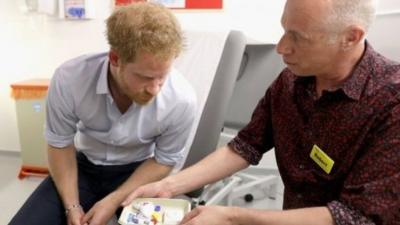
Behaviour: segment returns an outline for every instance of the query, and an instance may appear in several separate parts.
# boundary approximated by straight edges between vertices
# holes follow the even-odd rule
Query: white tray
[[[156,198],[139,198],[134,200],[131,204],[125,207],[124,208],[118,221],[119,224],[124,225],[132,225],[135,223],[128,223],[128,218],[130,213],[134,213],[138,211],[132,206],[136,203],[143,202],[151,202],[154,204],[159,205],[163,208],[163,213],[174,212],[172,213],[177,212],[183,216],[191,210],[191,206],[189,201],[181,199],[176,199]],[[156,224],[159,225],[178,225],[178,223],[164,223],[164,219],[161,223]],[[146,225],[144,224],[139,224],[142,225]]]

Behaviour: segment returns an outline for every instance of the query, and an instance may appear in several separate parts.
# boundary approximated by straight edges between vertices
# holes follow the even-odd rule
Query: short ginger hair
[[[117,7],[110,17],[106,20],[107,29],[106,34],[108,42],[112,50],[116,52],[124,63],[134,62],[138,52],[145,52],[150,53],[161,59],[169,59],[173,57],[177,57],[182,50],[183,46],[183,37],[181,28],[175,16],[165,7],[159,4],[147,2],[139,2]]]

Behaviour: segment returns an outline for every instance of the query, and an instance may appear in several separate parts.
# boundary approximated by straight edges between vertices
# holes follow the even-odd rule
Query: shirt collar
[[[347,80],[343,83],[339,89],[342,89],[345,94],[349,97],[355,100],[359,100],[364,89],[366,83],[370,74],[370,70],[372,61],[375,57],[376,53],[370,44],[366,41],[365,44],[365,50],[363,55],[361,59],[354,69],[352,73]]]
[[[108,85],[108,78],[107,80],[108,75],[109,65],[109,60],[106,56],[100,71],[100,75],[98,80],[96,90],[96,94],[108,94],[110,93]]]

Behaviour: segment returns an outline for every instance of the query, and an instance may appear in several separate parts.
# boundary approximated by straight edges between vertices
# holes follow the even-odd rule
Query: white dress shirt
[[[133,103],[125,113],[121,114],[111,95],[107,81],[109,62],[107,53],[92,55],[84,55],[66,62],[57,69],[50,84],[47,100],[47,110],[45,136],[48,144],[57,148],[62,148],[74,143],[75,148],[86,155],[91,162],[100,165],[121,165],[144,160],[152,156],[160,163],[173,166],[183,159],[184,147],[194,120],[196,111],[196,94],[187,80],[173,68],[168,75],[165,82],[157,96],[148,105],[140,105]]]

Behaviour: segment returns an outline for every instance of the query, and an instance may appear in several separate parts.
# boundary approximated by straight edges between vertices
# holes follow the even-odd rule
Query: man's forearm
[[[141,164],[135,171],[118,189],[111,193],[108,197],[112,198],[116,205],[120,205],[125,198],[134,190],[138,187],[143,185],[149,183],[160,180],[164,178],[169,175],[173,168],[172,166],[169,166],[158,163],[154,158],[150,158]]]
[[[192,166],[184,170],[173,176],[168,177],[164,180],[167,185],[168,189],[172,194],[174,196],[181,194],[183,194],[196,189],[210,183],[212,183],[224,178],[236,172],[245,168],[249,165],[247,161],[240,156],[227,146],[225,146],[218,149],[199,162]]]
[[[62,149],[57,149],[51,146],[48,146],[48,157],[50,173],[53,180],[54,181],[65,208],[69,208],[73,205],[79,204],[79,197],[77,175],[77,170],[76,155],[75,148],[71,145],[67,147]]]
[[[329,210],[327,207],[320,207],[306,208],[290,210],[278,211],[263,210],[240,208],[234,207],[231,212],[234,218],[238,225],[245,225],[249,224],[256,225],[301,225],[305,224],[310,225],[334,225],[335,223]]]

